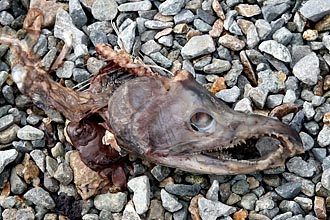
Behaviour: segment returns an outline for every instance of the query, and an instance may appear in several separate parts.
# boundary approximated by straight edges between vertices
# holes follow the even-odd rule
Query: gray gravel
[[[31,103],[31,99],[21,94],[12,80],[10,64],[11,57],[6,46],[0,44],[0,188],[2,192],[0,200],[0,219],[61,219],[69,215],[71,219],[100,220],[106,219],[123,220],[131,219],[162,220],[210,219],[233,220],[241,213],[243,219],[303,220],[329,219],[330,201],[330,75],[330,0],[205,0],[171,0],[159,1],[139,0],[135,1],[119,0],[67,0],[53,13],[48,12],[49,17],[33,50],[41,58],[41,66],[48,71],[58,55],[64,43],[72,43],[72,49],[65,58],[65,62],[51,74],[55,80],[68,87],[87,80],[105,64],[95,54],[95,44],[106,43],[116,48],[124,47],[129,53],[140,56],[144,62],[163,67],[172,71],[182,68],[188,69],[205,88],[213,88],[216,82],[224,82],[224,86],[215,90],[215,95],[237,111],[268,115],[284,106],[284,112],[280,119],[298,131],[306,152],[287,160],[283,166],[271,170],[242,175],[230,176],[198,175],[146,162],[136,158],[130,158],[132,170],[128,173],[128,189],[121,192],[114,192],[105,188],[84,201],[80,195],[82,189],[89,190],[87,185],[77,187],[74,170],[69,159],[73,149],[65,139],[64,131],[65,119],[55,111],[43,112]],[[15,31],[21,29],[28,2],[23,1],[0,0],[0,24]],[[293,111],[287,109],[285,105],[293,105],[297,108]],[[118,34],[112,29],[111,20],[117,26]]]

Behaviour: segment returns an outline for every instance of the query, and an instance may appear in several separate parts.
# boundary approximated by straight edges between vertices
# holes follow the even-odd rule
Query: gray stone
[[[34,160],[36,164],[42,172],[45,172],[46,169],[45,166],[46,163],[45,162],[46,156],[44,152],[40,150],[37,149],[32,151],[31,152],[30,154],[33,160]]]
[[[314,85],[317,83],[320,73],[319,60],[316,54],[314,53],[309,53],[311,54],[307,55],[298,61],[294,66],[292,72],[299,80],[308,85]]]
[[[188,204],[185,202],[181,201],[181,203],[183,206],[180,210],[173,213],[173,220],[186,220],[188,215]]]
[[[242,196],[240,203],[241,206],[247,210],[254,210],[255,208],[256,201],[258,200],[257,196],[253,193],[249,193],[247,194]]]
[[[57,161],[53,158],[49,156],[46,156],[46,169],[49,174],[49,175],[53,177],[58,167],[58,165]]]
[[[283,98],[283,103],[295,103],[295,102],[297,98],[295,93],[296,92],[290,89],[287,89],[287,90]]]
[[[284,62],[291,62],[291,55],[289,50],[283,45],[273,40],[266,40],[268,41],[263,41],[259,46],[258,48],[263,52],[267,53],[280,60]]]
[[[99,44],[107,44],[108,42],[106,34],[103,32],[98,30],[96,31],[91,31],[89,35],[89,37],[93,45],[95,46]]]
[[[229,30],[230,27],[234,21],[237,15],[237,12],[234,10],[229,10],[226,14],[224,22],[223,26],[224,25],[225,30]]]
[[[23,194],[27,189],[27,184],[17,175],[16,168],[14,168],[11,170],[10,179],[10,189],[12,193],[17,194]]]
[[[150,1],[146,0],[142,1],[132,2],[129,2],[121,4],[118,6],[118,10],[121,12],[136,11],[147,11],[151,9],[152,5]]]
[[[54,178],[60,182],[60,183],[64,185],[68,185],[73,179],[73,172],[70,166],[65,162],[64,162],[60,164],[59,165],[55,173],[54,174]]]
[[[0,88],[4,83],[4,81],[5,83],[8,77],[8,73],[5,71],[0,71]]]
[[[163,36],[158,39],[158,42],[163,45],[167,47],[171,47],[173,44],[173,36],[171,35],[166,35],[168,36]]]
[[[236,85],[239,77],[243,71],[243,66],[239,60],[233,60],[232,63],[231,69],[226,73],[224,77],[226,85],[230,87],[232,87]]]
[[[320,146],[322,147],[326,147],[330,145],[330,126],[325,124],[319,133],[317,137],[317,141]]]
[[[300,132],[299,134],[301,139],[302,139],[304,150],[307,151],[313,148],[314,146],[314,139],[308,134],[304,132]]]
[[[184,6],[185,5],[185,1],[183,0],[167,0],[165,1],[159,5],[159,12],[164,15],[175,15],[179,13]]]
[[[0,24],[4,26],[9,25],[14,21],[14,17],[9,13],[6,11],[1,11],[0,14]]]
[[[22,140],[31,140],[29,141],[41,139],[44,137],[44,132],[36,128],[29,125],[27,125],[22,128],[19,129],[17,133],[17,137],[21,139]]]
[[[305,116],[303,111],[301,110],[299,111],[295,114],[293,118],[289,124],[289,126],[296,130],[297,132],[301,132],[300,131],[302,127],[302,124],[304,120]]]
[[[184,9],[179,12],[179,13],[174,16],[174,23],[176,24],[189,23],[193,21],[195,17],[193,13],[189,10]]]
[[[247,33],[247,44],[248,48],[252,48],[251,49],[258,45],[260,40],[258,34],[257,30],[255,25],[252,25],[248,28]]]
[[[330,190],[330,169],[327,169],[323,171],[321,179],[321,183],[324,188],[328,190]]]
[[[108,21],[113,20],[116,16],[118,12],[118,5],[115,0],[95,0],[92,5],[91,11],[94,18],[101,21]]]
[[[201,9],[197,9],[196,13],[198,18],[199,18],[210,25],[212,25],[215,21],[217,18],[212,15],[206,11]]]
[[[258,200],[256,202],[255,210],[258,211],[265,210],[269,210],[273,209],[276,205],[276,204],[271,198],[264,196],[266,197],[262,197]]]
[[[263,109],[264,105],[265,105],[268,93],[268,90],[266,90],[266,91],[258,87],[254,88],[251,88],[248,93],[248,95],[251,99],[257,108],[262,109]]]
[[[200,185],[196,185],[178,184],[169,184],[171,185],[167,185],[165,188],[166,191],[172,194],[180,196],[193,196],[197,195],[200,191],[201,188]]]
[[[330,50],[330,35],[325,35],[327,36],[323,36],[322,41],[323,45],[329,50]]]
[[[295,215],[302,214],[304,214],[304,212],[299,205],[299,204],[294,201],[282,200],[282,201],[279,206],[280,210],[283,212],[291,212]]]
[[[87,70],[92,74],[97,74],[102,67],[105,66],[106,63],[105,62],[94,57],[90,57],[89,59],[88,57],[87,64]]]
[[[170,60],[162,54],[159,52],[154,52],[156,53],[152,53],[149,55],[151,59],[152,59],[159,65],[165,68],[170,68],[172,65],[172,61]]]
[[[127,194],[122,192],[119,192],[115,193],[109,193],[97,195],[94,200],[94,206],[99,210],[105,210],[111,212],[121,212],[127,202]]]
[[[181,50],[181,55],[182,55],[184,59],[191,59],[202,55],[209,54],[215,51],[215,45],[213,39],[208,35],[204,35],[200,36],[195,36],[191,38]],[[197,48],[196,45],[199,45]]]
[[[300,193],[301,189],[301,183],[291,182],[287,182],[289,183],[285,183],[276,188],[275,189],[275,190],[279,195],[285,199],[290,199],[295,197]]]
[[[203,69],[205,73],[212,74],[219,74],[227,71],[230,70],[231,66],[231,63],[229,61],[225,60],[216,59],[214,58],[210,64],[206,65]]]
[[[58,191],[60,187],[59,186],[59,182],[53,178],[50,177],[49,174],[46,173],[44,176],[43,181],[43,186],[48,190],[51,192],[56,192]]]
[[[135,31],[137,26],[136,22],[133,22],[131,23],[121,31],[118,37],[118,45],[128,53],[130,54],[132,51],[133,46],[135,41]]]
[[[141,52],[142,52],[147,55],[148,55],[155,52],[160,51],[162,47],[158,43],[153,40],[148,40],[148,41],[141,45]]]
[[[276,93],[284,89],[285,87],[285,85],[279,74],[268,69],[258,73],[259,81],[259,85],[258,85],[262,90],[267,91],[267,90],[272,93]]]
[[[151,169],[151,172],[152,174],[159,182],[163,180],[170,174],[171,170],[167,167],[161,166],[162,165],[157,165]]]
[[[30,220],[35,219],[35,211],[30,207],[26,208],[21,208],[17,210],[16,215],[20,220]]]
[[[13,104],[15,103],[15,100],[13,88],[8,85],[4,85],[2,89],[2,92],[3,96],[8,103]]]
[[[212,28],[212,26],[211,26],[207,23],[202,20],[197,18],[198,19],[194,19],[193,23],[195,28],[201,32],[207,32],[211,30]]]
[[[330,1],[328,0],[309,0],[304,3],[300,9],[300,13],[306,18],[315,22],[319,20],[325,16],[326,15],[330,13]]]
[[[2,131],[6,129],[14,124],[14,119],[13,115],[9,114],[10,115],[6,115],[0,118],[0,131]]]
[[[285,96],[281,94],[277,94],[275,95],[270,95],[268,96],[266,101],[266,105],[268,108],[273,109],[273,108],[282,104],[282,101],[284,97]]]
[[[286,220],[291,217],[292,217],[292,212],[285,212],[285,213],[277,215],[277,216],[272,219],[274,220]]]
[[[81,83],[87,81],[90,77],[90,73],[86,70],[82,68],[74,68],[73,71],[73,80],[79,83]]]
[[[270,4],[262,7],[262,13],[265,19],[269,22],[273,20],[284,13],[284,12],[290,8],[290,5],[286,4],[287,3],[283,3],[281,4],[275,4],[277,5]]]
[[[74,64],[72,61],[64,61],[63,65],[56,70],[56,73],[57,77],[62,78],[68,79],[71,78],[73,72]]]
[[[290,173],[289,173],[286,172],[282,174],[285,179],[289,182],[298,182],[302,184],[301,187],[301,192],[305,194],[305,195],[310,197],[313,196],[314,196],[315,189],[315,185],[311,180],[305,179],[303,178]]]
[[[214,201],[218,201],[219,199],[219,195],[218,197],[219,191],[219,182],[217,180],[213,180],[212,184],[208,190],[206,195],[206,199]]]
[[[120,219],[124,220],[122,219],[137,220],[141,220],[140,216],[139,216],[135,210],[132,202],[131,201],[127,203],[123,212],[122,218],[120,218]],[[118,219],[119,220],[119,217]]]
[[[312,105],[312,103],[305,101],[303,105],[303,110],[305,115],[308,120],[311,120],[315,114],[315,111]]]
[[[198,199],[198,204],[199,214],[202,219],[215,220],[220,217],[227,216],[228,216],[235,212],[236,210],[236,208],[231,206],[226,205],[220,202],[216,201],[209,200],[202,197]]]
[[[322,169],[325,170],[329,169],[330,167],[330,156],[328,156],[324,158],[322,162]],[[323,149],[325,148],[320,148]]]
[[[310,46],[306,45],[292,45],[291,53],[292,57],[292,62],[291,60],[290,66],[292,67],[301,59],[307,55],[312,53]]]
[[[273,36],[272,36],[274,40],[281,44],[285,45],[289,44],[293,36],[293,34],[285,27],[283,27],[278,30],[274,32]]]
[[[325,101],[325,97],[321,96],[314,95],[312,98],[312,104],[314,107],[322,105]]]
[[[270,23],[263,19],[258,19],[255,23],[256,28],[259,36],[260,40],[262,40],[266,39],[269,34],[271,33],[272,29],[272,28],[270,24]]]
[[[150,204],[150,193],[151,193],[150,189],[149,178],[146,176],[140,176],[132,179],[127,183],[128,188],[134,192],[133,199],[136,211],[139,214],[143,214],[147,211]]]
[[[18,154],[18,152],[14,149],[9,149],[11,150],[6,150],[0,151],[0,174],[1,174],[6,166],[11,163],[17,158]]]
[[[168,22],[152,20],[146,20],[144,24],[146,28],[157,30],[168,28],[172,28],[173,26],[173,22]]]
[[[236,104],[234,108],[235,112],[236,111],[244,112],[248,114],[253,112],[251,100],[247,98],[242,98],[244,99],[239,100]]]
[[[220,91],[215,94],[216,96],[224,101],[229,103],[233,103],[237,101],[239,96],[240,96],[240,89],[236,86],[233,87],[229,89],[225,89]]]
[[[34,187],[24,194],[23,197],[28,200],[34,204],[38,206],[42,206],[46,208],[47,209],[51,209],[55,208],[55,203],[49,193],[42,188],[40,187]]]
[[[71,45],[71,41],[73,46],[75,55],[78,57],[82,55],[80,51],[82,47],[83,46],[79,46],[87,43],[87,36],[82,31],[75,27],[72,20],[70,16],[64,9],[60,8],[59,8],[57,12],[55,24],[54,29],[54,36],[64,41],[67,45]]]
[[[298,203],[303,210],[307,213],[312,210],[313,207],[313,203],[312,199],[304,197],[300,197],[298,196],[294,198],[294,201]]]
[[[81,5],[80,4],[79,0],[70,0],[69,3],[69,13],[72,19],[74,25],[78,28],[80,28],[84,26],[87,22],[87,17]]]
[[[172,195],[165,190],[163,189],[161,189],[161,196],[162,204],[165,209],[170,212],[174,212],[180,210],[183,206],[174,195]]]

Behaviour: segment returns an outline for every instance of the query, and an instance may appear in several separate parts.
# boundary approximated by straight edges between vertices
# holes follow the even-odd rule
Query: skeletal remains
[[[82,161],[91,168],[100,172],[110,177],[116,186],[125,186],[126,176],[123,167],[125,154],[129,153],[155,163],[191,172],[210,174],[237,174],[253,172],[271,168],[282,165],[287,157],[304,152],[301,140],[297,132],[278,120],[268,117],[238,112],[234,111],[195,81],[191,74],[184,70],[177,71],[172,78],[157,75],[152,70],[142,63],[137,62],[123,50],[116,51],[109,46],[99,45],[95,48],[99,55],[105,59],[107,63],[90,81],[90,86],[87,90],[78,92],[63,86],[52,80],[48,73],[41,68],[39,59],[32,53],[31,49],[39,36],[42,23],[42,11],[30,9],[23,26],[28,33],[23,41],[7,34],[5,29],[1,31],[0,42],[10,46],[12,57],[12,77],[21,92],[31,97],[35,105],[45,110],[54,109],[60,112],[70,121],[66,128],[67,136],[72,144],[80,153]],[[111,84],[104,88],[105,78],[117,71],[122,71],[134,76],[119,85]],[[279,144],[275,147],[266,146],[262,149],[246,144],[250,140],[262,137],[271,137],[277,139]],[[59,66],[66,53],[70,49],[70,45],[66,45],[65,50],[53,66]],[[111,132],[116,139],[109,139],[110,144],[104,143],[104,138]]]

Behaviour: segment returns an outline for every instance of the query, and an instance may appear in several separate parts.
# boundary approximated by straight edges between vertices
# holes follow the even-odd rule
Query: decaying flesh
[[[50,79],[49,74],[40,67],[39,59],[34,56],[30,49],[39,35],[42,21],[30,19],[25,26],[28,31],[30,41],[17,39],[4,34],[0,35],[0,42],[10,45],[12,55],[17,58],[12,64],[12,77],[21,92],[31,97],[35,105],[45,110],[54,109],[62,113],[70,122],[67,127],[66,132],[72,144],[80,151],[83,162],[95,170],[102,171],[116,182],[115,176],[126,177],[122,165],[122,155],[127,152],[155,163],[192,172],[211,174],[237,174],[253,172],[283,165],[286,158],[304,152],[301,140],[297,132],[288,126],[275,119],[258,115],[247,114],[234,111],[195,81],[191,74],[184,70],[176,72],[174,78],[169,78],[158,75],[141,63],[136,63],[132,57],[123,50],[116,51],[109,46],[101,45],[96,46],[97,53],[109,63],[91,80],[89,89],[81,93],[65,87]],[[103,84],[105,76],[111,74],[116,71],[120,71],[137,76],[117,86],[110,86],[104,90]],[[271,137],[278,140],[278,145],[259,147],[245,143],[263,137]],[[106,145],[103,140],[107,130],[116,136],[111,145]],[[123,185],[123,181],[119,181],[118,185]],[[62,62],[57,60],[56,66]]]

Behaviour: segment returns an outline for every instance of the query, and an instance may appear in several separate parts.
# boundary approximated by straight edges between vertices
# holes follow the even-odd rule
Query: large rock
[[[211,53],[215,51],[215,45],[213,39],[208,35],[204,35],[200,36],[195,36],[190,39],[183,48],[182,47],[181,53],[184,59],[190,59],[203,55]]]

